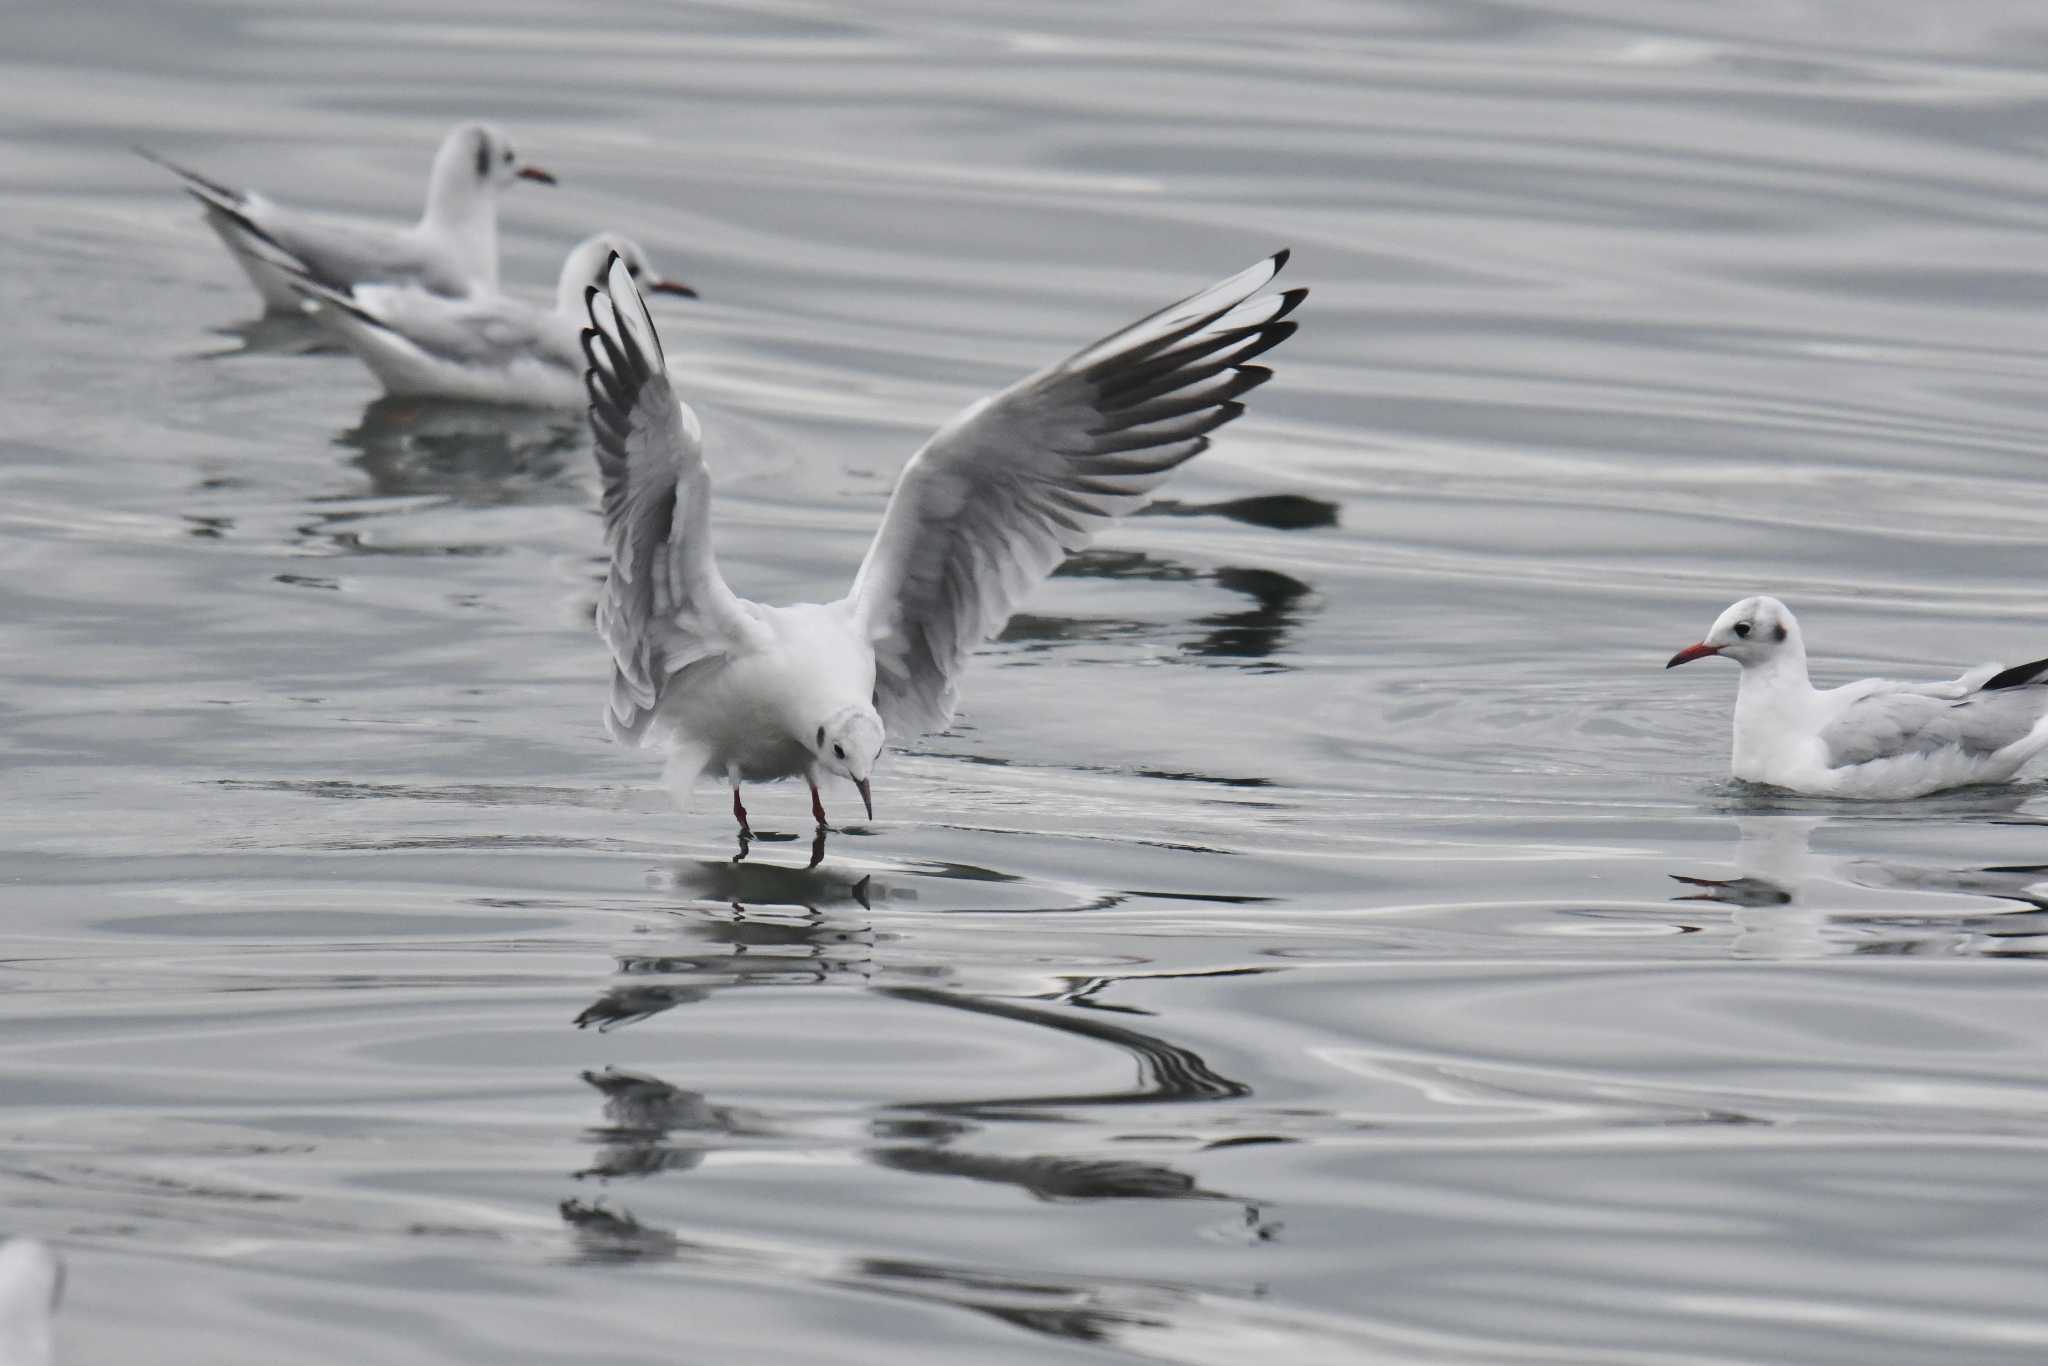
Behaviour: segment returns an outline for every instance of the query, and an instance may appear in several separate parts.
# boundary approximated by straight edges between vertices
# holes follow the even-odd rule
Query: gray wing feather
[[[1955,748],[1969,755],[1989,755],[2026,737],[2048,711],[2048,688],[2022,687],[1955,696],[1959,683],[1889,688],[1869,693],[1852,703],[1845,713],[1820,732],[1830,768],[1840,768],[1907,755],[1928,755]],[[1997,673],[1995,665],[1964,676],[1967,680]]]
[[[1307,290],[1260,295],[1288,259],[1285,252],[1123,329],[1063,361],[971,406],[933,436],[906,466],[848,599],[877,651],[876,705],[889,731],[903,736],[944,727],[953,715],[960,671],[976,646],[1000,631],[1025,594],[1109,521],[1135,510],[1176,467],[1208,447],[1209,433],[1243,412],[1239,397],[1271,377],[1268,369],[1248,362],[1292,334],[1297,324],[1286,320]]]
[[[455,300],[415,286],[362,286],[353,292],[358,314],[403,337],[430,358],[462,365],[501,367],[523,358],[541,357],[566,367],[580,365],[583,359],[575,344],[575,328],[555,313],[500,294]]]
[[[607,269],[605,289],[593,285],[585,292],[590,325],[582,334],[596,460],[602,477],[604,522],[611,553],[606,585],[597,607],[597,626],[613,657],[614,674],[605,723],[613,738],[644,744],[666,680],[691,665],[727,653],[748,638],[749,617],[717,572],[709,535],[710,478],[703,462],[699,425],[673,392],[654,325],[629,275],[614,255]]]

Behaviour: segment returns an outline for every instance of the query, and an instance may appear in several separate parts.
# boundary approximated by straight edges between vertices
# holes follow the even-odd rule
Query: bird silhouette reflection
[[[1053,578],[1144,579],[1166,582],[1208,582],[1252,600],[1247,608],[1195,618],[1192,624],[1205,629],[1179,643],[1185,653],[1209,658],[1258,662],[1262,667],[1277,668],[1271,658],[1285,650],[1313,603],[1312,586],[1285,573],[1260,567],[1225,566],[1206,572],[1140,551],[1097,549],[1073,556],[1054,571]],[[1025,612],[1013,617],[998,639],[1011,644],[1040,645],[1079,640],[1105,640],[1157,634],[1159,627],[1139,621],[1042,616]]]

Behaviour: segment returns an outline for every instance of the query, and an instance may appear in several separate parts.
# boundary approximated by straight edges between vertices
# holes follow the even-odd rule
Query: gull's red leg
[[[733,811],[743,836],[751,838],[751,833],[747,812],[741,800],[739,787],[736,783],[733,788]]]
[[[815,781],[809,781],[813,813],[818,827],[823,828],[827,825],[827,816],[822,805],[821,794]]]

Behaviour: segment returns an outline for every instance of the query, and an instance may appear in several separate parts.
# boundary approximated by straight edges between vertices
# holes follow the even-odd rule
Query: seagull
[[[396,395],[427,395],[533,407],[577,408],[587,402],[580,335],[585,317],[583,290],[602,277],[611,259],[618,259],[642,291],[696,298],[688,285],[656,275],[639,245],[621,235],[608,232],[589,237],[570,251],[560,274],[555,307],[546,310],[491,289],[452,299],[414,284],[365,284],[349,290],[331,288],[310,277],[291,282],[309,310]]]
[[[624,262],[610,262],[603,287],[587,289],[586,372],[610,563],[596,618],[614,665],[605,725],[616,742],[667,748],[666,781],[680,806],[705,771],[729,783],[744,857],[751,834],[740,784],[804,776],[821,834],[827,823],[818,783],[829,775],[851,780],[872,820],[871,773],[886,740],[944,728],[954,712],[961,675],[974,648],[1000,631],[1027,591],[1110,521],[1138,508],[1171,471],[1208,447],[1209,433],[1242,413],[1240,398],[1272,375],[1250,361],[1292,335],[1305,288],[1262,294],[1288,259],[1285,250],[973,404],[939,429],[906,464],[849,593],[837,602],[769,606],[737,597],[719,574],[710,539],[710,489],[699,419],[675,394],[654,325]]]
[[[1960,786],[2007,781],[2048,744],[2048,658],[2008,668],[1986,663],[1949,682],[1915,683],[1870,678],[1825,691],[1810,684],[1801,629],[1789,608],[1774,598],[1758,595],[1738,602],[1722,613],[1704,639],[1674,654],[1665,668],[1716,655],[1734,659],[1742,669],[1734,717],[1732,777],[1767,784],[1809,795],[1866,799],[1906,799]]]
[[[415,282],[435,293],[455,296],[498,285],[497,201],[500,191],[520,179],[555,185],[552,174],[521,159],[502,131],[487,123],[462,123],[446,135],[433,161],[425,209],[417,225],[405,228],[365,226],[282,206],[254,191],[235,190],[139,146],[134,151],[177,176],[272,312],[295,313],[300,307],[289,272],[279,267],[273,253],[282,252],[323,284],[339,289],[370,282]]]
[[[0,1366],[50,1366],[54,1359],[52,1341],[53,1320],[63,1291],[64,1269],[61,1259],[47,1244],[35,1238],[13,1237],[0,1244]]]

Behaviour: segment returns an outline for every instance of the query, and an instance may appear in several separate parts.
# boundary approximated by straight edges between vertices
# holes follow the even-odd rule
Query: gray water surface
[[[1736,596],[1773,590],[1800,610],[1824,681],[2047,654],[2048,21],[2029,5],[1507,4],[1048,5],[310,5],[31,1],[0,16],[0,757],[0,1216],[68,1249],[65,1360],[80,1363],[1651,1363],[2007,1363],[2048,1356],[2048,796],[2036,782],[1888,806],[1798,801],[1725,780],[1732,669],[1659,670]],[[603,741],[604,654],[587,621],[604,563],[581,422],[385,400],[355,363],[249,328],[255,298],[140,143],[298,203],[388,218],[413,211],[439,133],[467,115],[495,117],[564,182],[505,204],[506,276],[542,298],[570,241],[616,226],[705,296],[658,312],[712,438],[720,561],[739,591],[775,601],[841,592],[908,452],[963,403],[1281,245],[1312,296],[1250,412],[1137,517],[1052,579],[972,669],[960,723],[899,753],[814,873],[801,786],[749,794],[763,842],[738,866],[721,792],[675,813],[651,757]]]

